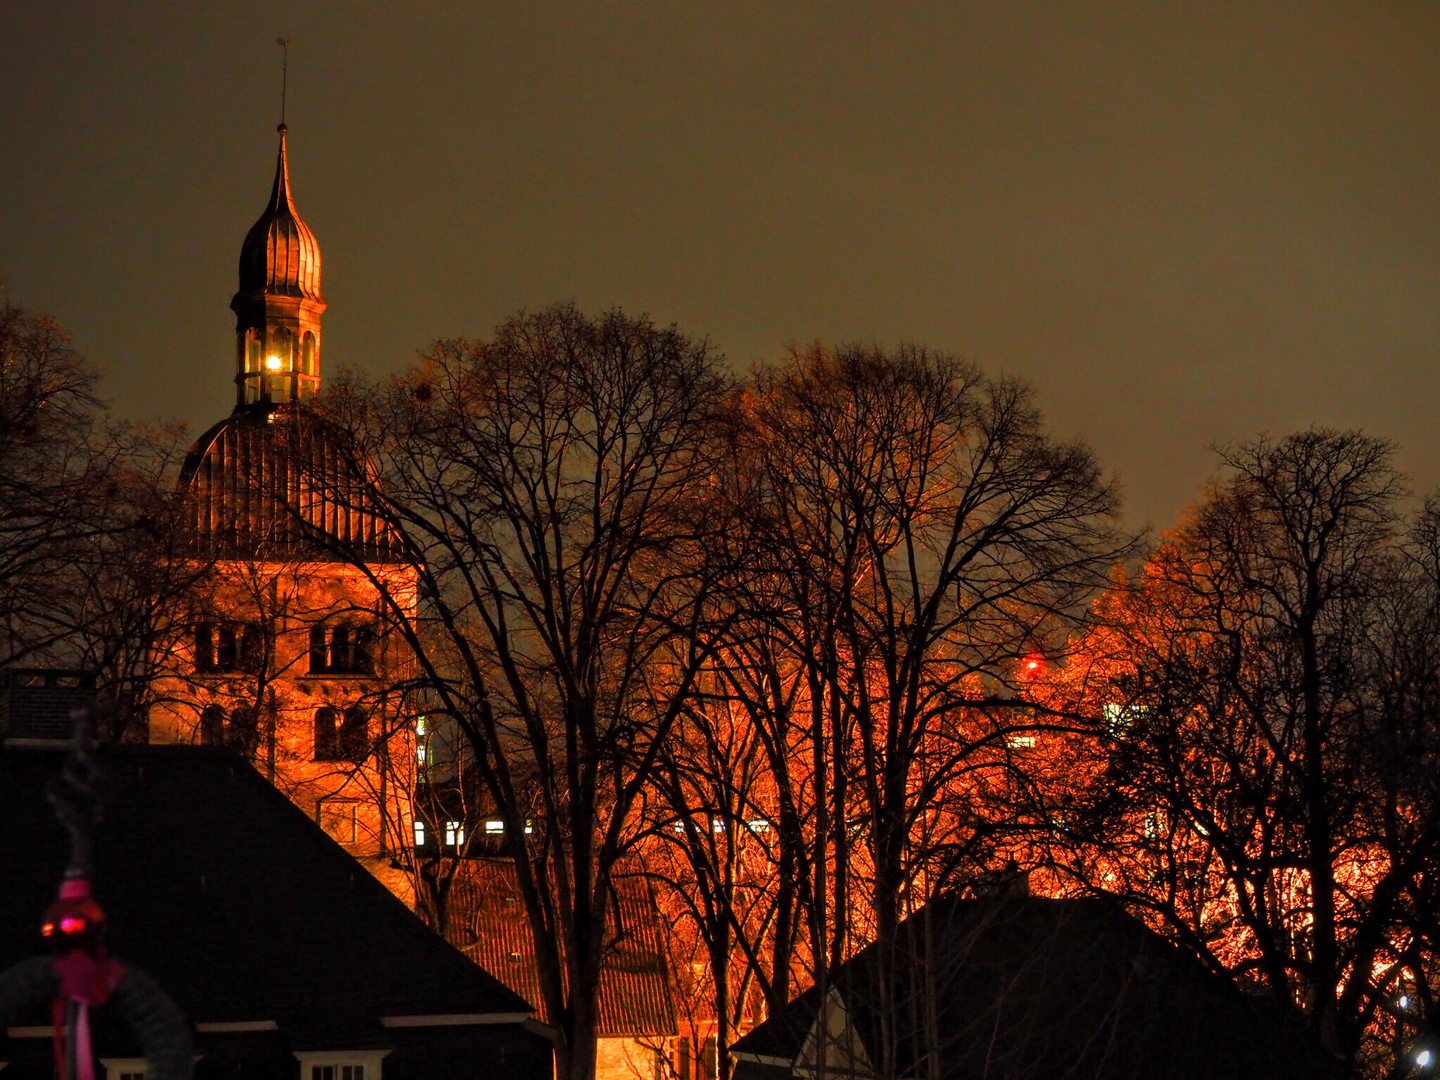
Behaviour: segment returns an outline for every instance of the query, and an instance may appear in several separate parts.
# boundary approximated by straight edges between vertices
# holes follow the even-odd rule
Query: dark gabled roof
[[[660,942],[657,907],[644,881],[622,879],[615,882],[616,909],[611,915],[617,925],[604,958],[599,989],[599,1036],[605,1037],[673,1036],[678,1030],[667,962]],[[512,866],[506,861],[468,860],[459,867],[449,895],[448,939],[481,966],[536,1005],[543,1015],[544,1006],[531,933]]]
[[[378,881],[250,766],[226,751],[199,746],[101,747],[104,774],[103,817],[96,832],[96,895],[109,916],[109,942],[115,954],[151,972],[195,1022],[273,1020],[300,1045],[311,1036],[328,1046],[357,1045],[381,1037],[380,1017],[449,1014],[527,1014],[533,1010],[525,1001],[436,936]],[[0,753],[0,967],[40,951],[37,928],[69,859],[69,843],[45,799],[44,787],[63,762],[59,752],[9,749]]]
[[[1075,1080],[1138,1080],[1162,1075],[1177,1080],[1244,1077],[1248,1080],[1330,1076],[1329,1065],[1298,1027],[1268,1013],[1107,900],[1011,897],[935,901],[901,925],[883,984],[881,950],[872,944],[839,968],[831,980],[874,1066],[882,1063],[881,1001],[894,1028],[894,1075],[936,1075],[924,1056],[938,1051],[941,1080],[1062,1076]],[[820,993],[813,987],[731,1047],[741,1062],[736,1080],[757,1080],[780,1061],[793,1063],[800,1056],[819,1009]]]

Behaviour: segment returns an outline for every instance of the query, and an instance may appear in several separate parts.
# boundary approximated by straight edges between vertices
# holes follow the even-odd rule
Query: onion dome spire
[[[319,386],[320,317],[326,307],[320,292],[321,256],[317,240],[296,209],[290,186],[286,124],[278,126],[280,138],[271,196],[263,213],[249,230],[242,245],[239,263],[239,288],[230,305],[237,316],[237,405],[299,401],[311,396]]]
[[[288,167],[287,126],[282,123],[278,128],[280,140],[272,192],[266,209],[248,232],[242,247],[239,271],[240,294],[257,291],[320,300],[320,280],[321,260],[319,247],[313,233],[298,214],[291,191]]]

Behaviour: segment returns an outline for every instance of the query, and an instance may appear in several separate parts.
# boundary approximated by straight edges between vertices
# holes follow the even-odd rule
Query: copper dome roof
[[[182,468],[180,487],[186,494],[190,541],[201,557],[274,560],[292,558],[403,562],[402,546],[394,529],[384,520],[368,482],[369,466],[356,460],[321,418],[301,405],[241,407],[203,434],[194,444]]]
[[[280,139],[275,178],[268,207],[246,234],[240,256],[238,297],[260,295],[281,295],[320,301],[321,254],[315,236],[298,214],[290,191],[285,127],[282,123],[279,127]]]

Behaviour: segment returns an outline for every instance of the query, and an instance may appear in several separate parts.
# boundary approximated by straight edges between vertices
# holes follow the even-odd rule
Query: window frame
[[[301,1080],[312,1080],[315,1069],[329,1067],[339,1069],[358,1066],[364,1068],[364,1080],[383,1080],[383,1059],[392,1052],[388,1049],[378,1050],[319,1051],[293,1051],[295,1058],[299,1061]]]

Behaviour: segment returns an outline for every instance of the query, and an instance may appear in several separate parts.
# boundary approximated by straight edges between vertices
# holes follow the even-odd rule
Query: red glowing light
[[[1032,670],[1038,669],[1040,665],[1038,660],[1031,659],[1026,665],[1028,670]]]
[[[60,929],[62,933],[67,935],[76,934],[84,932],[88,925],[88,921],[81,917],[71,917],[63,917],[60,922]]]
[[[48,937],[52,936],[55,930],[54,923],[46,921],[41,928],[41,933],[43,937]]]

